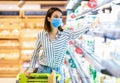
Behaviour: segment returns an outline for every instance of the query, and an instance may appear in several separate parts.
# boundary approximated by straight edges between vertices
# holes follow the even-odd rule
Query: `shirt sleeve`
[[[88,25],[86,25],[79,27],[79,28],[72,31],[70,30],[66,30],[67,37],[68,35],[70,39],[75,39],[79,37],[83,34],[89,31],[89,28],[92,26]]]
[[[40,38],[40,34],[38,34],[37,37],[36,43],[33,53],[32,57],[31,57],[29,70],[32,72],[34,71],[32,70],[34,70],[39,57],[40,46],[41,47],[42,46],[41,43]]]

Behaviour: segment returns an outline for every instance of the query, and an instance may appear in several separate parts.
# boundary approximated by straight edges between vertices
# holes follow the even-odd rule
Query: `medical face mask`
[[[55,28],[59,28],[57,27],[61,26],[62,22],[62,19],[60,18],[53,18],[52,21],[52,26]]]

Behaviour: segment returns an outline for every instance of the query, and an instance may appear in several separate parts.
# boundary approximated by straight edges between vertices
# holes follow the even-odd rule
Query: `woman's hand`
[[[25,71],[25,75],[29,78],[31,73],[33,72],[31,71],[29,69]]]
[[[36,73],[38,69],[39,68],[36,68],[32,71],[28,69],[24,72],[27,77],[30,77],[31,72],[32,73]]]

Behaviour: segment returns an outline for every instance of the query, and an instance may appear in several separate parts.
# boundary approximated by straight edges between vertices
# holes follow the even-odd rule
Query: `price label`
[[[71,16],[72,19],[76,17],[75,13],[74,15],[73,13]]]

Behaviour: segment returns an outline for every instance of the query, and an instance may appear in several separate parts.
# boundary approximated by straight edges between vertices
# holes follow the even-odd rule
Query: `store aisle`
[[[0,78],[0,83],[16,83],[16,78]]]

